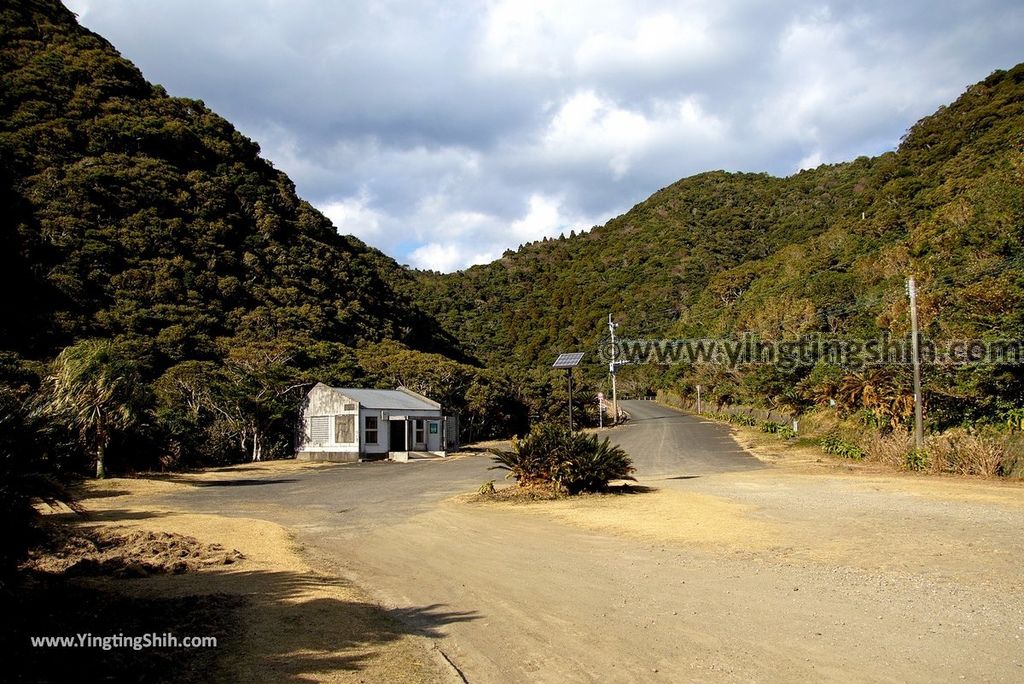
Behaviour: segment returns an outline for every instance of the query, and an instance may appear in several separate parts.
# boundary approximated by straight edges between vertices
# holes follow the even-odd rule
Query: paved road
[[[167,497],[162,502],[185,510],[270,519],[294,530],[299,541],[323,555],[387,606],[418,614],[430,606],[467,615],[466,621],[446,625],[438,645],[472,682],[816,680],[927,681],[935,679],[1007,680],[1021,677],[1022,572],[1016,559],[1024,555],[1024,510],[1015,491],[982,491],[963,501],[944,497],[907,479],[887,480],[793,473],[761,466],[731,441],[725,428],[645,402],[629,402],[632,422],[609,433],[634,456],[638,477],[662,491],[629,498],[627,524],[652,529],[651,535],[627,536],[568,524],[538,512],[451,502],[451,495],[468,492],[495,475],[484,456],[430,462],[341,465],[277,476],[231,478]],[[684,539],[701,539],[701,530],[717,526],[709,544],[665,540],[681,528]],[[615,516],[620,507],[613,502],[604,508]],[[655,499],[670,508],[647,507]]]
[[[489,456],[459,456],[443,461],[416,461],[404,464],[385,462],[347,464],[290,474],[286,477],[248,476],[208,483],[169,499],[184,508],[242,515],[274,510],[277,520],[293,525],[307,525],[312,517],[317,525],[340,526],[349,537],[362,528],[392,524],[433,508],[438,502],[457,494],[470,492],[489,479],[500,479],[504,471],[492,471]],[[764,467],[732,441],[727,427],[682,414],[649,401],[623,401],[622,406],[632,417],[627,425],[607,432],[613,441],[624,447],[634,460],[638,480],[660,480],[754,469]]]
[[[612,432],[613,439],[630,453],[637,467],[639,478],[685,477],[750,470],[764,467],[759,461],[740,448],[732,438],[728,427],[692,416],[683,414],[651,401],[625,401],[620,404],[631,415],[627,427]]]

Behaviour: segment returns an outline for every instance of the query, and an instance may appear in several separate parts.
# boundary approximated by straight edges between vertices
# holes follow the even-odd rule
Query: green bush
[[[567,440],[568,430],[549,423],[543,423],[533,428],[525,438],[512,438],[512,449],[508,451],[494,449],[490,450],[496,464],[490,468],[508,471],[506,477],[516,479],[522,486],[553,481],[552,464],[552,455],[559,452]]]
[[[785,439],[791,438],[796,436],[796,432],[791,425],[772,421],[763,421],[760,427],[761,431],[767,433],[779,435]]]
[[[914,449],[906,454],[905,461],[907,470],[916,471],[922,471],[928,469],[929,465],[928,453],[922,449]]]
[[[865,456],[864,451],[856,445],[846,441],[834,434],[828,434],[820,440],[820,445],[823,451],[829,454],[861,461]]]
[[[632,480],[633,466],[630,458],[622,449],[611,444],[607,436],[602,442],[594,435],[575,433],[554,424],[540,424],[522,439],[513,439],[511,451],[491,450],[495,463],[492,469],[507,470],[507,477],[516,479],[521,486],[537,484],[550,484],[569,494],[604,491],[611,480]]]

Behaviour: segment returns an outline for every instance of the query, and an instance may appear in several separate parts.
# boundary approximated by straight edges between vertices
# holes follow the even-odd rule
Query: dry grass
[[[991,477],[1012,474],[1020,455],[1020,441],[1009,434],[993,432],[976,432],[961,428],[955,428],[929,438],[926,443],[930,469],[935,472]]]
[[[807,414],[800,421],[801,439],[794,442],[781,440],[775,435],[762,433],[756,429],[730,424],[734,436],[742,446],[763,461],[779,465],[798,466],[810,464],[848,470],[890,469],[962,476],[1024,478],[1024,437],[1021,433],[981,428],[955,428],[927,437],[923,453],[916,456],[913,434],[902,427],[884,435],[874,429],[841,420],[831,410],[818,410]],[[822,435],[834,433],[863,450],[865,458],[861,463],[827,455],[816,442]]]
[[[873,431],[864,433],[859,440],[859,446],[864,450],[867,459],[895,469],[921,470],[937,474],[949,474],[963,476],[993,477],[1014,475],[1018,462],[1022,460],[1020,440],[1017,435],[991,430],[978,430],[962,428],[955,428],[927,437],[924,452],[916,461],[912,458],[915,448],[912,434],[904,429],[898,429],[887,435],[881,435]]]
[[[567,496],[552,485],[540,484],[500,486],[496,487],[490,482],[481,487],[476,494],[466,499],[468,501],[526,503],[534,501],[545,501],[561,499]]]
[[[875,431],[871,431],[864,434],[859,441],[859,445],[864,452],[867,459],[895,469],[907,469],[907,455],[914,450],[914,442],[912,434],[906,430],[898,429],[887,435],[883,435]]]
[[[30,571],[70,576],[144,577],[155,574],[178,574],[196,571],[204,567],[230,565],[242,560],[244,556],[236,550],[226,548],[218,544],[205,544],[191,536],[152,531],[99,527],[70,530],[60,528],[45,548],[33,550],[24,568]]]

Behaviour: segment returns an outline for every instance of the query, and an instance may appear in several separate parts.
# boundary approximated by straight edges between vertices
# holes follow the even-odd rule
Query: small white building
[[[303,433],[295,457],[301,460],[343,462],[386,459],[405,461],[414,458],[446,455],[446,434],[454,425],[446,421],[439,403],[404,388],[394,390],[333,388],[319,382],[307,395],[302,412]]]

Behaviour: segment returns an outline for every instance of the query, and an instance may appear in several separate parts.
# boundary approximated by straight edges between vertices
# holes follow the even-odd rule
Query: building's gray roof
[[[404,388],[393,390],[346,388],[332,388],[337,392],[357,402],[364,408],[377,409],[431,409],[435,410],[440,408],[440,404]]]

